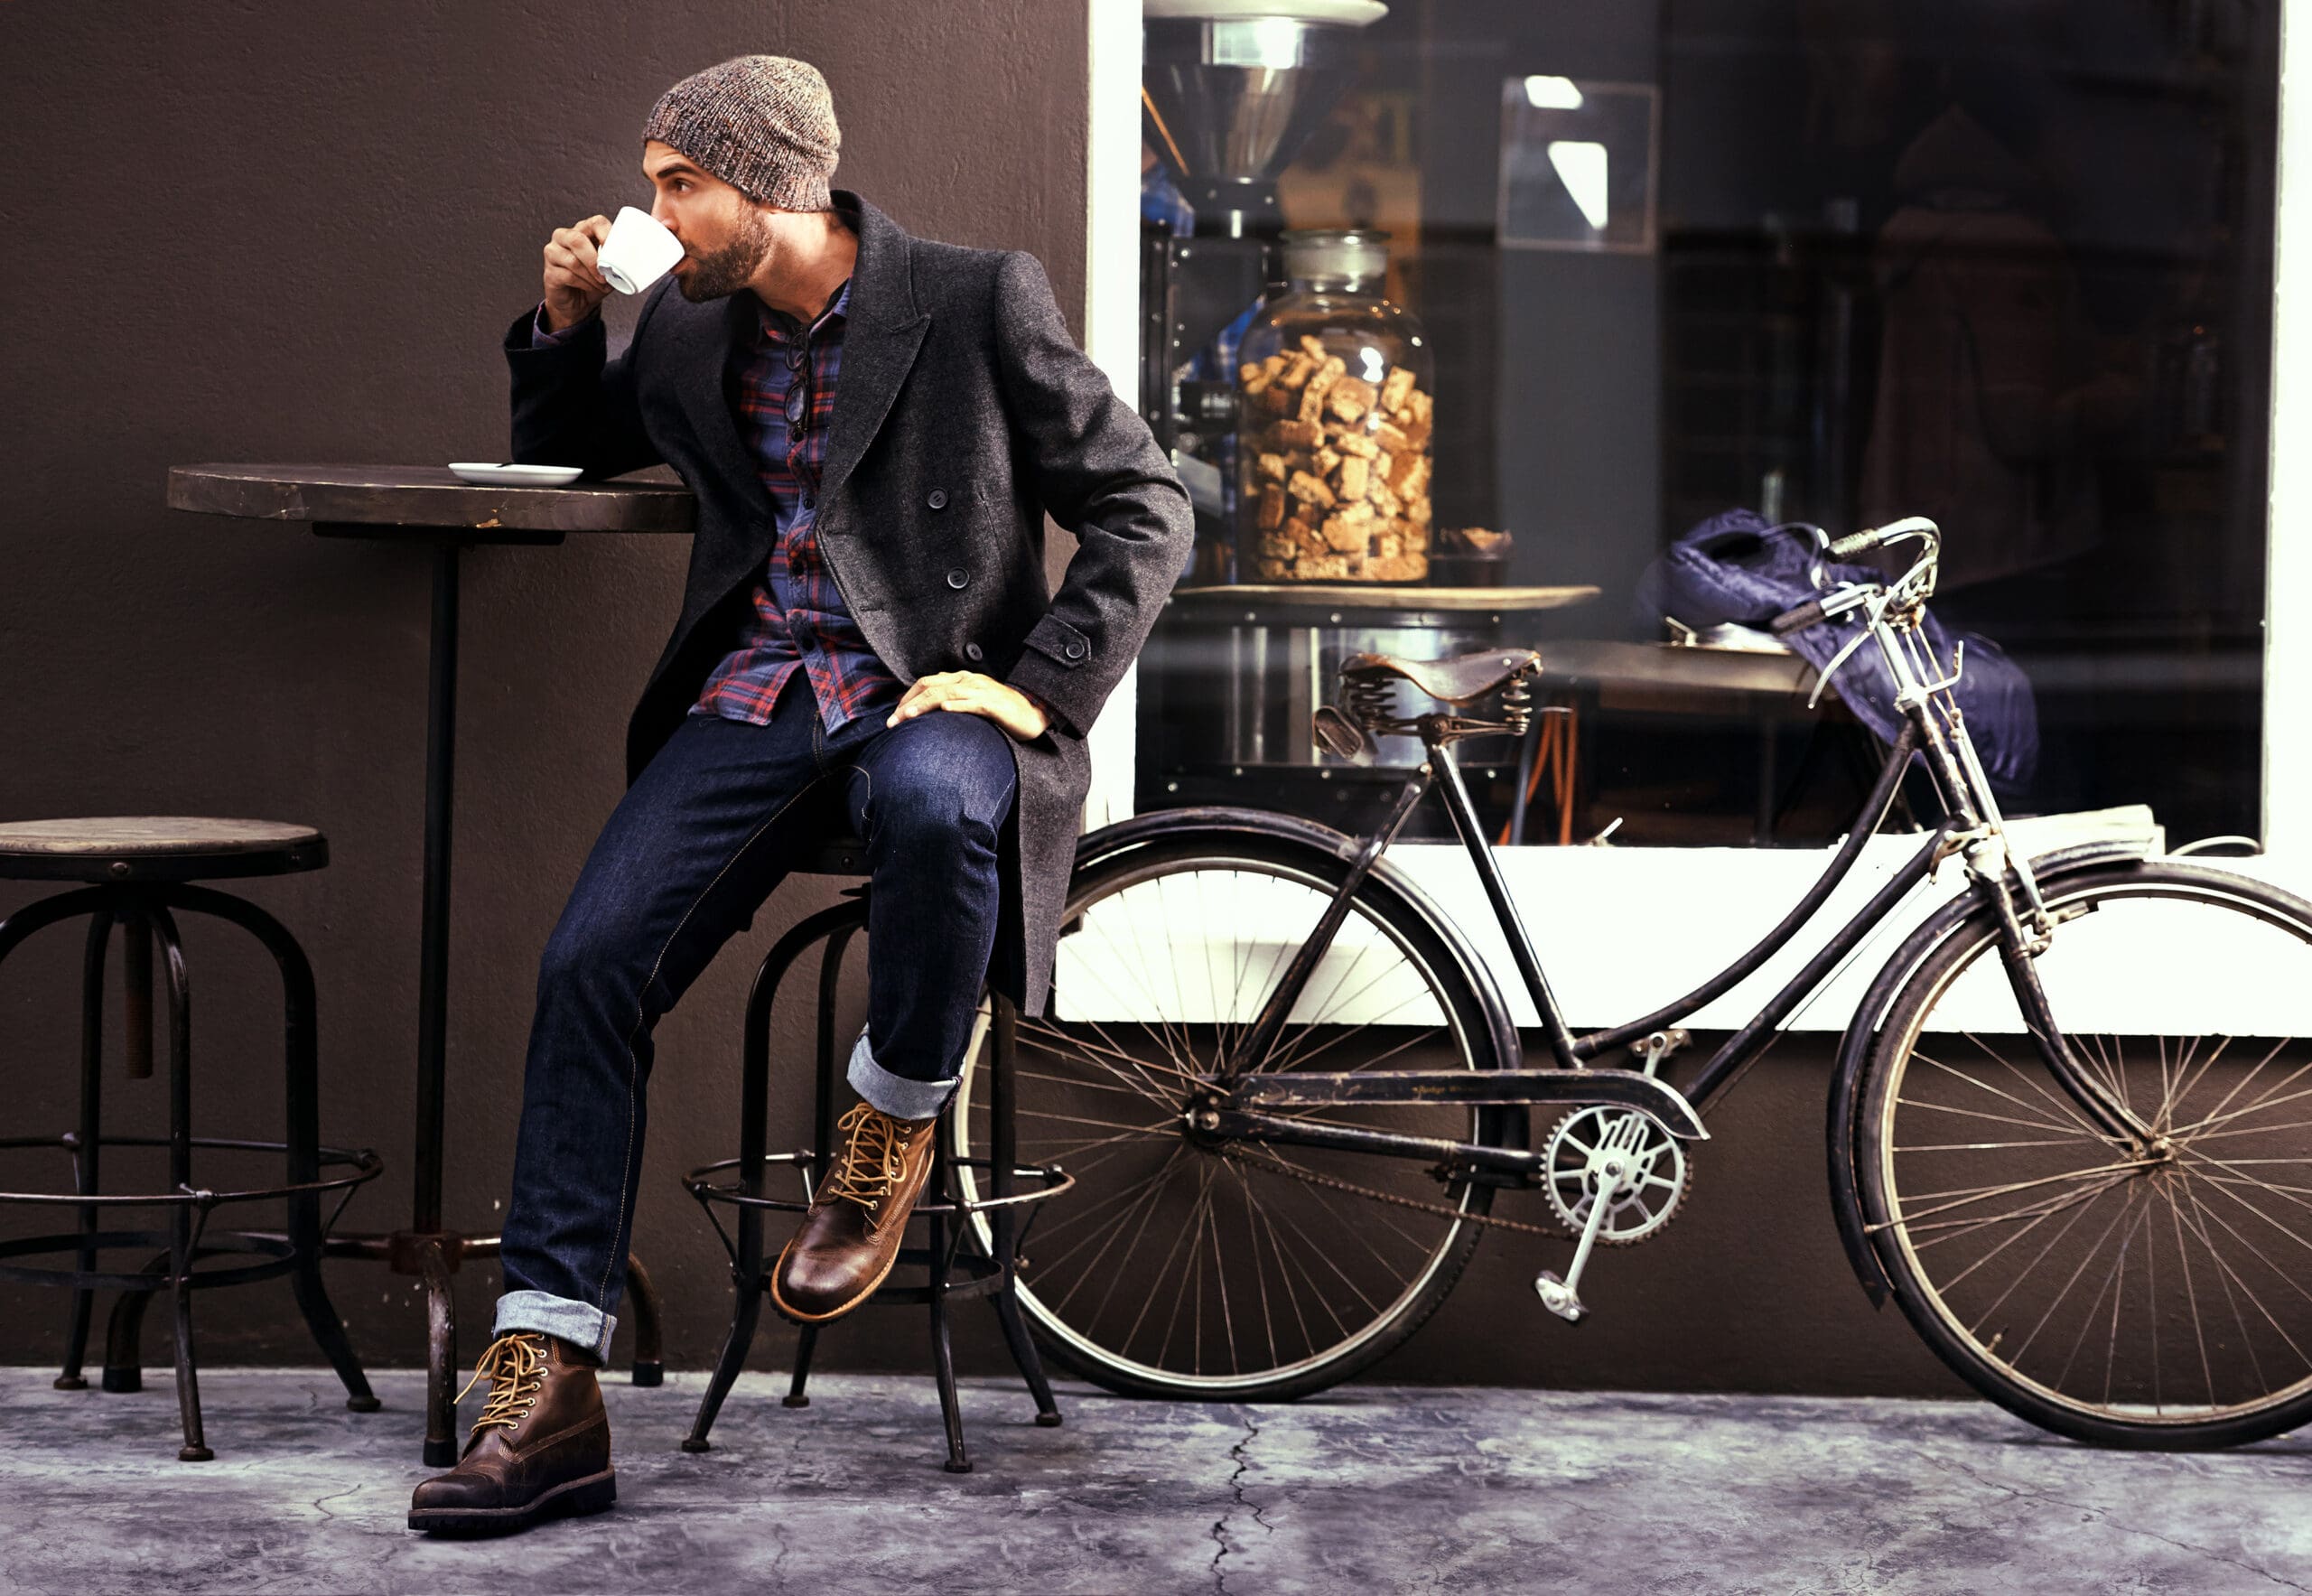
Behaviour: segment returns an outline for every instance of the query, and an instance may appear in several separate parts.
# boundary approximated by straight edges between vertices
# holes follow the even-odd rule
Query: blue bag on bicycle
[[[1740,508],[1708,518],[1685,534],[1647,568],[1636,589],[1636,606],[1643,622],[1651,628],[1664,615],[1697,630],[1729,623],[1761,629],[1818,594],[1809,576],[1815,549],[1804,531],[1776,529],[1754,511]],[[1948,671],[1956,643],[1963,643],[1963,676],[1954,694],[1995,793],[2003,803],[2022,802],[2037,769],[2038,736],[2035,700],[2028,677],[1994,642],[1972,633],[1953,634],[1928,613],[1922,618],[1921,632],[1940,668]],[[1895,706],[1896,686],[1877,648],[1867,642],[1841,662],[1829,684],[1852,712],[1883,741],[1891,742],[1902,723]],[[1785,633],[1784,642],[1821,672],[1856,638],[1863,624],[1852,612]],[[1881,583],[1884,574],[1869,566],[1824,562],[1828,582]]]

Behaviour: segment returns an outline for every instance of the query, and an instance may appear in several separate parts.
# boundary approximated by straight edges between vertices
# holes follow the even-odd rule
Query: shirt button
[[[816,505],[815,496],[806,493],[803,498],[801,502],[805,509],[814,509]]]
[[[963,651],[966,658],[975,663],[983,660],[984,653],[982,647],[975,642],[966,642]]]
[[[929,492],[927,501],[930,509],[936,510],[944,509],[949,500],[945,489],[935,489]]]
[[[968,573],[964,568],[954,568],[947,572],[946,579],[951,589],[960,590],[965,587],[969,580]]]

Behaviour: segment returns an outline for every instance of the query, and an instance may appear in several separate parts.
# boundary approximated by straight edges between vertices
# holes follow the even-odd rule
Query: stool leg
[[[760,1222],[754,1209],[741,1209],[738,1226],[741,1256],[758,1260],[752,1269],[734,1269],[734,1310],[725,1344],[694,1419],[692,1431],[681,1442],[682,1451],[699,1453],[711,1449],[707,1434],[743,1366],[757,1327],[762,1298],[760,1267]]]
[[[786,969],[801,945],[790,931],[757,968],[742,1024],[740,1176],[742,1195],[759,1198],[762,1193],[767,1136],[769,1009]],[[681,1443],[683,1450],[695,1453],[709,1450],[708,1432],[741,1369],[756,1330],[761,1304],[763,1276],[762,1209],[740,1205],[732,1267],[734,1302],[731,1328],[688,1436]]]
[[[81,1069],[79,1117],[73,1153],[76,1192],[93,1196],[98,1190],[99,1129],[101,1092],[103,984],[107,950],[114,916],[107,910],[91,915],[84,956]],[[94,1291],[75,1289],[62,1365],[53,1387],[63,1391],[87,1388],[82,1368],[93,1311]],[[81,1209],[78,1227],[85,1237],[98,1229],[98,1210],[92,1207]],[[94,1247],[84,1245],[78,1255],[78,1266],[83,1273],[94,1270],[97,1260]]]
[[[946,1216],[937,1214],[926,1216],[929,1230],[929,1302],[935,1374],[947,1443],[947,1456],[943,1466],[946,1472],[962,1473],[973,1470],[965,1448],[955,1376],[947,1312]],[[935,1153],[945,1172],[944,1147]]]
[[[641,1260],[630,1251],[628,1259],[627,1297],[631,1305],[635,1327],[635,1345],[630,1382],[637,1386],[654,1387],[663,1385],[664,1368],[661,1343],[661,1318],[659,1299]]]
[[[1015,1295],[1018,1210],[1005,1207],[994,1209],[990,1228],[993,1245],[993,1261],[1002,1272],[1002,1281],[990,1298],[1014,1362],[1030,1390],[1039,1427],[1055,1427],[1063,1422]],[[991,1191],[998,1198],[1012,1196],[1015,1187],[1016,1134],[1013,1066],[1016,1059],[1017,1011],[1006,997],[992,994],[993,1021],[989,1061]]]
[[[180,1190],[192,1188],[190,1060],[191,1027],[189,979],[174,919],[165,909],[154,908],[150,924],[163,954],[169,1027],[170,1180]],[[188,1204],[172,1209],[171,1262],[176,1386],[184,1440],[179,1461],[207,1461],[214,1457],[205,1442],[193,1344],[191,1302],[195,1258],[194,1209]]]
[[[206,1446],[200,1403],[192,1336],[190,1232],[191,1226],[191,1210],[180,1209],[174,1220],[182,1250],[172,1260],[176,1280],[172,1289],[174,1309],[174,1358],[177,1392],[184,1438],[178,1458],[183,1461],[211,1461],[214,1453]]]
[[[316,1002],[311,966],[294,940],[260,934],[278,966],[284,993],[284,1057],[288,1178],[293,1184],[310,1182],[321,1178]],[[298,1259],[290,1277],[293,1294],[314,1341],[335,1370],[347,1394],[347,1408],[357,1413],[377,1412],[381,1405],[371,1389],[321,1276],[320,1262],[322,1241],[319,1194],[310,1192],[288,1198],[289,1238]]]
[[[800,1328],[791,1372],[789,1391],[782,1400],[782,1405],[790,1408],[804,1408],[811,1405],[806,1387],[815,1354],[818,1330],[816,1325],[806,1325]]]
[[[123,1291],[116,1300],[108,1319],[102,1388],[107,1393],[131,1394],[141,1391],[141,1323],[154,1287]],[[164,1251],[144,1264],[143,1273],[156,1274],[169,1264],[172,1255]]]
[[[426,1431],[421,1459],[426,1467],[447,1468],[456,1463],[456,1402],[458,1365],[456,1321],[452,1277],[438,1241],[421,1241],[416,1255],[428,1301],[429,1347]]]

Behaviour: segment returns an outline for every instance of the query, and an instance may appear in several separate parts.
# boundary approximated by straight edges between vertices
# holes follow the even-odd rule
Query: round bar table
[[[425,783],[413,1212],[409,1227],[388,1234],[332,1237],[330,1255],[370,1258],[425,1283],[429,1311],[429,1374],[424,1463],[443,1468],[455,1461],[456,1334],[450,1281],[464,1257],[495,1256],[499,1237],[463,1235],[443,1223],[446,1010],[461,552],[480,544],[558,544],[570,533],[685,534],[693,529],[695,500],[678,486],[629,482],[555,488],[475,486],[440,467],[284,464],[197,464],[171,468],[166,499],[172,509],[308,525],[316,535],[408,543],[429,550],[433,571]],[[660,1372],[657,1302],[646,1273],[633,1261],[630,1274],[637,1336],[635,1382],[657,1385]]]

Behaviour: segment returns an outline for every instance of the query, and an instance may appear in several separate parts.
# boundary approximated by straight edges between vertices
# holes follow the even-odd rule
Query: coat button
[[[929,492],[927,501],[930,509],[936,510],[944,509],[948,501],[948,496],[944,489],[934,489]]]
[[[1083,658],[1086,652],[1086,646],[1079,642],[1070,642],[1064,646],[1063,653],[1066,658],[1072,660]]]
[[[965,587],[969,580],[968,573],[963,568],[958,567],[948,571],[946,577],[946,583],[952,589],[960,590]]]
[[[981,661],[984,657],[984,651],[981,646],[975,642],[967,642],[965,646],[963,651],[966,658],[975,663]]]

